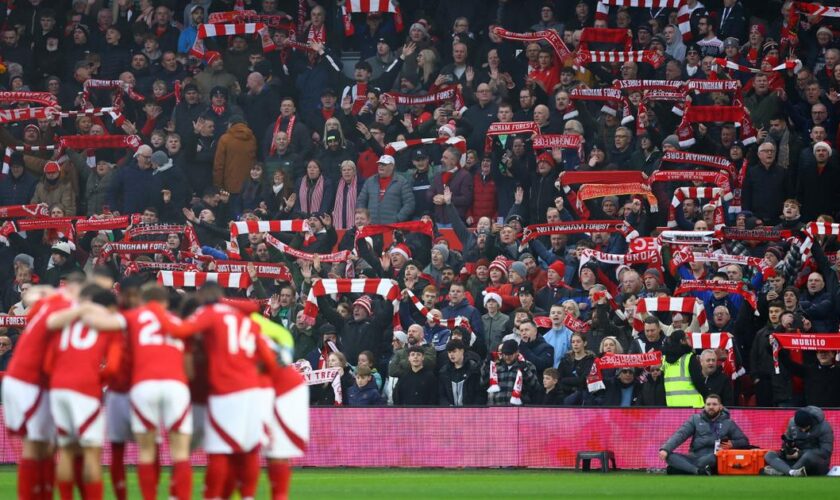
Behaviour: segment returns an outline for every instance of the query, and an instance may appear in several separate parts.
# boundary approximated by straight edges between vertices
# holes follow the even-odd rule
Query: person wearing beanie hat
[[[234,110],[227,99],[223,101],[217,98],[216,88],[211,104],[212,110],[209,114],[216,123],[215,127],[216,133],[224,132],[218,140],[213,169],[213,184],[232,194],[239,194],[245,182],[249,177],[251,168],[257,160],[257,141],[253,131],[246,123],[231,123],[225,132],[222,121],[228,116],[242,113],[239,109]],[[323,199],[332,200],[330,189],[335,189],[328,181],[323,188]],[[220,105],[223,109],[220,114],[216,110]],[[228,91],[223,88],[225,96]]]
[[[70,242],[60,241],[51,246],[50,253],[53,267],[49,268],[45,274],[42,283],[51,285],[57,287],[66,275],[75,272],[82,272],[73,255],[76,249],[74,244]]]
[[[672,134],[665,137],[662,143],[662,148],[664,152],[675,151],[680,151],[680,143],[679,139],[677,135]]]
[[[38,204],[45,204],[51,207],[57,204],[63,211],[65,216],[72,216],[76,214],[76,195],[74,187],[70,180],[69,172],[63,175],[61,165],[55,161],[47,161],[43,169],[44,174],[40,181],[36,184],[33,196],[27,203]]]
[[[492,283],[505,283],[509,270],[509,263],[503,258],[496,258],[488,265],[488,272]]]
[[[765,461],[767,465],[763,471],[767,475],[803,476],[824,475],[828,473],[833,451],[834,433],[832,427],[826,419],[823,410],[816,406],[807,406],[796,410],[794,416],[789,420],[786,432],[782,435],[783,442],[780,452],[772,451],[765,454]]]
[[[511,264],[509,274],[515,273],[524,281],[527,277],[527,269],[524,263],[520,262],[521,261],[516,261]],[[512,282],[514,277],[511,277]]]
[[[664,279],[660,270],[654,267],[649,267],[644,272],[642,278],[646,294],[647,293],[652,295],[656,289],[664,283]]]
[[[450,252],[447,246],[441,243],[434,245],[431,251],[431,260],[427,267],[422,271],[431,276],[437,284],[442,282],[444,268],[448,265],[448,261]]]

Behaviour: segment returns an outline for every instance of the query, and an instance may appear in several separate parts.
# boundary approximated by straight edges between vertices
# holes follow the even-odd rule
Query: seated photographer
[[[764,469],[765,475],[787,475],[791,476],[824,475],[829,471],[834,439],[832,428],[826,420],[823,411],[815,406],[808,406],[797,410],[794,416],[790,419],[786,433],[782,435],[783,445],[779,452],[768,452],[765,456],[765,461],[768,465]]]

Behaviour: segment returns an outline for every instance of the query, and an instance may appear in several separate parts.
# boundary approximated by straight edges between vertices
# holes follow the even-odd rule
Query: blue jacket
[[[544,334],[543,338],[549,345],[553,347],[554,351],[552,366],[557,367],[565,354],[570,348],[570,339],[573,332],[564,326],[558,330],[552,329]]]
[[[9,173],[0,183],[0,206],[17,205],[29,204],[33,197],[38,180],[31,174],[24,170],[22,175],[16,179]]]
[[[157,185],[157,180],[153,178],[153,173],[152,169],[141,170],[134,159],[130,163],[117,169],[108,188],[107,201],[111,208],[119,211],[124,214],[140,213],[149,206],[154,205],[160,195]]]
[[[801,294],[799,304],[805,314],[812,323],[814,331],[819,332],[832,332],[836,330],[838,325],[838,320],[831,294],[825,288],[823,290],[814,295],[808,292]]]
[[[539,378],[545,369],[553,366],[555,354],[554,347],[547,343],[543,338],[538,335],[532,342],[524,342],[524,340],[519,343],[519,351],[527,361],[533,363],[536,369],[536,374]]]
[[[360,388],[355,382],[348,390],[348,406],[369,406],[382,405],[384,401],[378,389],[375,381],[372,378],[365,386]]]
[[[479,311],[474,307],[470,305],[468,301],[465,298],[461,303],[455,306],[451,305],[444,307],[441,311],[444,319],[452,319],[458,316],[462,316],[467,318],[471,327],[476,334],[476,335],[483,334],[483,325]]]
[[[433,345],[437,352],[445,351],[446,347],[451,335],[451,331],[445,327],[440,325],[430,326],[426,325],[424,328],[424,337],[426,342]]]

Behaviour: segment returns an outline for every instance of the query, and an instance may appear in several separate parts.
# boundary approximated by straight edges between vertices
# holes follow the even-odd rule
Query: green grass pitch
[[[737,477],[698,477],[651,475],[642,473],[615,472],[606,474],[543,470],[512,470],[362,469],[296,469],[293,476],[291,498],[296,499],[427,499],[450,498],[499,499],[575,498],[584,499],[615,497],[626,499],[637,498],[698,498],[711,499],[736,498],[743,500],[757,498],[836,498],[840,480],[833,478]],[[15,499],[16,472],[13,466],[0,467],[0,499]],[[140,498],[135,471],[129,469],[129,499]],[[194,476],[194,498],[200,498],[204,469],[196,469]],[[268,484],[264,474],[261,478],[257,498],[268,498]],[[164,471],[159,498],[166,499],[165,490],[168,484],[168,471]],[[106,499],[113,498],[106,478]]]

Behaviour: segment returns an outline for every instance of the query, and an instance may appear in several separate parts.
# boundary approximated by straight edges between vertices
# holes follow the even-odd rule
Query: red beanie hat
[[[556,272],[560,277],[561,281],[563,280],[565,275],[566,267],[565,263],[561,260],[556,260],[550,265],[548,267]]]

